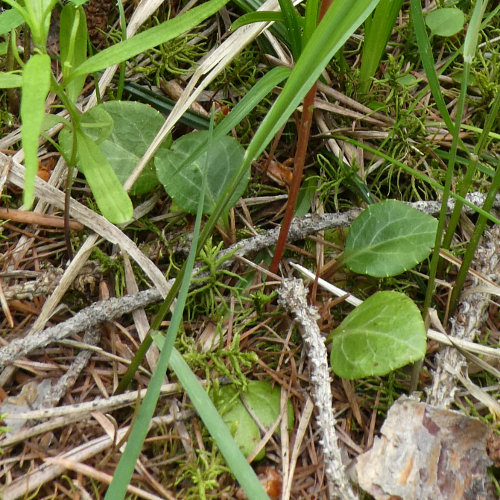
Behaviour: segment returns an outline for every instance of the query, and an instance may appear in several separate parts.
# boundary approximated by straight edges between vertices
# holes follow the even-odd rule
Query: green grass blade
[[[131,38],[116,44],[106,49],[91,57],[86,61],[75,69],[71,76],[84,75],[104,69],[111,65],[120,63],[152,48],[168,41],[180,35],[196,26],[207,18],[215,13],[229,1],[227,0],[210,0],[210,1],[192,9],[185,13],[161,24],[138,34]]]
[[[299,22],[299,16],[292,3],[291,0],[278,0],[280,5],[281,11],[284,17],[284,22],[286,27],[288,39],[294,60],[298,60],[302,49],[302,37]]]
[[[381,0],[373,14],[365,23],[365,34],[362,52],[361,66],[358,81],[358,86],[360,94],[366,94],[370,87],[370,80],[374,76],[382,56],[384,52],[398,14],[402,6],[403,0]]]
[[[259,11],[257,12],[252,12],[245,14],[234,21],[231,26],[231,31],[235,31],[242,26],[254,23],[261,22],[284,22],[284,15],[280,12]]]
[[[458,301],[459,296],[468,274],[469,268],[475,255],[475,251],[483,234],[486,227],[487,218],[480,214],[477,222],[470,240],[460,268],[456,278],[450,301],[449,311],[453,311]],[[498,162],[495,175],[490,186],[487,196],[482,208],[487,212],[491,210],[495,201],[496,194],[500,188],[500,162]]]
[[[304,32],[302,38],[302,43],[303,47],[305,47],[315,30],[317,26],[319,17],[320,4],[320,0],[307,0],[305,12]]]
[[[395,165],[409,173],[411,175],[425,182],[434,188],[443,191],[444,187],[433,179],[419,172],[390,156],[380,151],[349,137],[343,136],[334,136],[337,138],[361,148]],[[496,224],[500,224],[500,220],[484,210],[470,202],[460,195],[451,192],[450,196],[456,200],[459,201],[487,219]]]
[[[282,67],[276,67],[264,75],[250,90],[222,121],[218,125],[214,131],[214,140],[217,140],[217,138],[228,133],[245,118],[258,103],[276,86],[286,79],[291,73],[290,69]]]
[[[439,111],[441,113],[443,120],[452,134],[454,127],[441,91],[437,73],[435,69],[430,42],[427,33],[420,0],[411,0],[411,13],[419,52],[426,76],[433,96]]]
[[[22,79],[22,96],[20,110],[22,125],[22,144],[25,156],[25,166],[26,170],[23,197],[23,202],[26,209],[30,208],[33,202],[35,177],[38,169],[38,161],[37,157],[38,145],[38,140],[44,116],[45,100],[50,88],[50,78],[51,74],[50,57],[46,54],[36,54],[28,60],[23,70]]]
[[[248,463],[231,436],[229,430],[198,380],[180,354],[174,349],[171,356],[170,365],[175,372],[180,382],[185,389],[190,399],[211,435],[216,441],[218,447],[239,483],[245,491],[249,499],[268,499],[268,497],[250,465]]]
[[[478,34],[481,22],[487,2],[483,2],[478,0],[475,5],[471,19],[469,23],[464,45],[464,63],[462,87],[467,85],[468,78],[470,70],[470,66],[473,59],[477,44]],[[491,126],[493,125],[492,121],[493,115],[498,118],[499,94],[497,94],[482,134],[475,148],[474,152],[473,161],[469,162],[465,177],[461,184],[459,193],[464,197],[472,183],[472,181],[478,161],[478,157],[485,142]],[[443,241],[443,247],[447,249],[449,248],[456,228],[458,224],[460,215],[462,208],[462,204],[457,202],[449,221]],[[454,131],[458,136],[460,123],[457,122],[457,130]]]
[[[256,11],[261,7],[265,0],[233,0],[233,3],[239,8],[245,12],[248,13]],[[271,26],[270,31],[276,36],[283,42],[286,43],[287,41],[287,33],[284,24],[279,23]]]
[[[129,82],[125,82],[123,88],[124,92],[135,98],[137,100],[148,104],[163,114],[167,115],[171,112],[175,105],[175,101],[166,97],[156,93],[141,85],[131,81]],[[205,130],[209,128],[210,119],[189,109],[181,116],[180,123],[194,129]]]
[[[145,438],[160,394],[161,387],[168,365],[174,342],[181,323],[185,304],[189,288],[191,276],[196,256],[204,202],[203,189],[199,202],[195,223],[191,248],[186,263],[185,271],[180,288],[178,297],[169,327],[166,334],[166,338],[156,366],[149,383],[145,397],[140,407],[124,452],[120,460],[112,481],[105,495],[106,500],[120,500],[124,498]]]

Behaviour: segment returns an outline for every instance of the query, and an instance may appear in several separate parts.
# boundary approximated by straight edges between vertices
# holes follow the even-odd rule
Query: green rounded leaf
[[[346,317],[339,327],[332,334],[332,340],[330,361],[333,371],[342,378],[353,379],[377,375],[384,375],[409,363],[415,362],[423,357],[426,351],[426,329],[419,310],[412,300],[403,294],[391,291],[383,291],[375,294],[366,300]]]
[[[368,207],[353,223],[347,238],[343,261],[352,271],[377,277],[393,276],[411,268],[428,256],[434,243],[437,226],[437,220],[401,202],[393,200],[388,200]]]
[[[233,385],[227,385],[220,388],[217,395],[217,400],[213,402],[245,457],[249,456],[261,439],[259,428],[239,397],[237,388]],[[280,413],[280,406],[281,388],[264,381],[249,381],[247,390],[241,394],[248,406],[257,417],[260,423],[267,428],[275,422]],[[294,421],[293,408],[289,401],[288,406],[288,428],[292,429]],[[266,451],[262,450],[256,457],[256,461],[263,459]]]
[[[97,106],[82,115],[82,127],[87,135],[96,142],[122,184],[125,182],[144,154],[164,122],[162,115],[151,107],[139,102],[119,101],[110,101]],[[146,167],[132,187],[129,194],[140,195],[152,190],[158,183],[152,161]],[[167,145],[161,147],[159,151],[166,150]]]
[[[216,206],[218,200],[243,160],[244,150],[242,146],[230,136],[224,136],[213,142],[209,149],[209,131],[199,131],[184,136],[174,142],[171,150],[157,153],[155,161],[157,176],[167,192],[181,209],[187,212],[195,213],[203,184],[203,175],[207,176],[204,209],[204,213],[212,213]],[[229,205],[234,205],[244,192],[249,180],[249,172],[247,172],[238,185],[230,200]],[[195,159],[188,164],[184,164],[186,159],[201,145],[206,145],[202,153]]]
[[[465,22],[465,17],[463,12],[459,9],[454,7],[446,8],[437,9],[431,12],[426,16],[425,21],[432,34],[445,37],[453,36],[463,29]]]

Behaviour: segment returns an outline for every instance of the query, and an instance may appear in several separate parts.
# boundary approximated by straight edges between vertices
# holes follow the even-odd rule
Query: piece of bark
[[[492,483],[488,475],[487,469],[492,463],[487,454],[486,447],[490,431],[488,427],[480,421],[450,410],[437,409],[432,406],[402,396],[390,409],[381,430],[382,436],[375,439],[372,449],[358,457],[355,468],[359,485],[378,500],[387,500],[397,498],[408,500],[434,500],[438,499],[455,500],[478,500],[495,498]]]

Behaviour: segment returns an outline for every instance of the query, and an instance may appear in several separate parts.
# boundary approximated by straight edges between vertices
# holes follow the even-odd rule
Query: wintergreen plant
[[[345,318],[339,327],[331,333],[329,339],[332,345],[330,361],[333,371],[339,376],[350,379],[378,375],[385,375],[397,368],[422,359],[426,350],[426,329],[417,305],[403,293],[391,291],[376,292]],[[437,220],[398,201],[388,200],[377,204],[370,205],[353,223],[348,234],[344,252],[339,261],[355,272],[376,277],[395,276],[411,268],[428,257],[435,239]]]

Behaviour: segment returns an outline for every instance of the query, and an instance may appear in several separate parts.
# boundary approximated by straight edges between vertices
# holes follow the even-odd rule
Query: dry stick
[[[0,491],[2,495],[2,500],[14,500],[20,497],[26,496],[29,492],[34,490],[51,480],[61,475],[64,471],[65,467],[58,465],[43,464],[35,470],[15,480],[9,485]],[[60,458],[72,460],[76,462],[82,462],[92,457],[101,452],[109,449],[113,444],[113,439],[106,434],[89,442],[83,444],[67,452],[58,455],[53,458]],[[169,415],[166,416],[156,417],[151,420],[150,427],[161,425],[170,425],[173,421],[173,417]],[[117,431],[116,442],[118,442],[131,430],[129,425]],[[176,419],[184,419],[191,418],[195,413],[191,411],[184,411],[176,415]]]
[[[64,228],[64,218],[60,217],[41,214],[32,211],[28,211],[13,209],[0,208],[0,219],[9,220],[29,224],[34,224],[51,227],[60,228]],[[84,228],[83,224],[76,221],[69,221],[69,230],[82,231]]]
[[[58,407],[33,410],[26,412],[19,412],[14,415],[8,415],[12,419],[17,418],[28,421],[32,420],[49,419],[41,423],[29,428],[22,429],[11,435],[9,435],[0,442],[2,449],[26,440],[30,438],[61,427],[66,426],[75,421],[81,421],[89,416],[90,413],[98,411],[105,412],[109,412],[125,406],[132,405],[137,402],[137,398],[144,398],[147,389],[142,389],[125,393],[91,401]],[[179,384],[172,383],[162,385],[161,390],[162,395],[173,395],[180,392]]]
[[[278,292],[279,296],[279,303],[293,315],[300,326],[311,370],[310,382],[311,386],[311,395],[317,410],[317,422],[324,454],[326,476],[332,484],[332,497],[344,499],[358,499],[347,477],[335,429],[336,421],[333,411],[328,354],[317,323],[318,315],[316,309],[307,304],[307,291],[301,279],[292,280],[284,280]]]
[[[111,320],[118,316],[128,313],[133,310],[161,300],[161,293],[156,289],[151,289],[132,296],[126,296],[119,299],[114,298],[104,301],[98,302],[84,309],[68,320],[59,325],[52,327],[46,329],[36,335],[22,338],[13,339],[9,345],[0,349],[0,366],[11,363],[20,357],[37,348],[43,347],[52,342],[60,340],[74,333],[78,333],[91,328],[100,323]]]
[[[461,340],[471,341],[483,323],[483,317],[490,302],[490,294],[481,291],[472,293],[479,283],[475,277],[472,285],[465,288],[462,292],[460,302],[454,317],[450,319],[451,326],[449,340],[454,343]],[[457,376],[466,366],[466,358],[453,346],[444,348],[437,356],[437,367],[433,375],[433,383],[428,392],[428,403],[438,407],[445,408],[449,407],[453,401],[457,386]],[[477,268],[482,274],[494,281],[500,282],[500,226],[495,225],[491,230],[485,232],[483,241],[476,251]]]
[[[0,367],[12,363],[22,356],[53,341],[59,340],[92,327],[102,322],[110,320],[122,314],[128,313],[138,308],[161,301],[161,295],[155,288],[150,290],[103,302],[98,302],[82,310],[72,318],[61,324],[45,330],[26,339],[13,339],[9,345],[0,349]],[[296,218],[291,225],[288,237],[290,241],[303,239],[310,235],[326,229],[349,226],[362,211],[361,209],[355,209],[342,213],[335,214],[329,213],[321,215],[307,215],[302,218]],[[217,259],[228,255],[237,256],[244,256],[276,244],[280,228],[275,228],[262,234],[237,243],[219,253]],[[433,214],[439,212],[440,202],[416,202],[407,204],[425,213]],[[474,193],[466,199],[480,204],[485,199],[483,195]],[[165,281],[166,290],[171,287],[174,280]],[[454,202],[448,201],[448,211],[452,210]],[[228,266],[232,260],[228,259],[223,262],[222,266]],[[500,195],[497,195],[496,207],[500,205]],[[208,274],[198,274],[197,277],[202,277]],[[194,272],[200,272],[199,266]],[[95,311],[100,311],[98,316]]]

